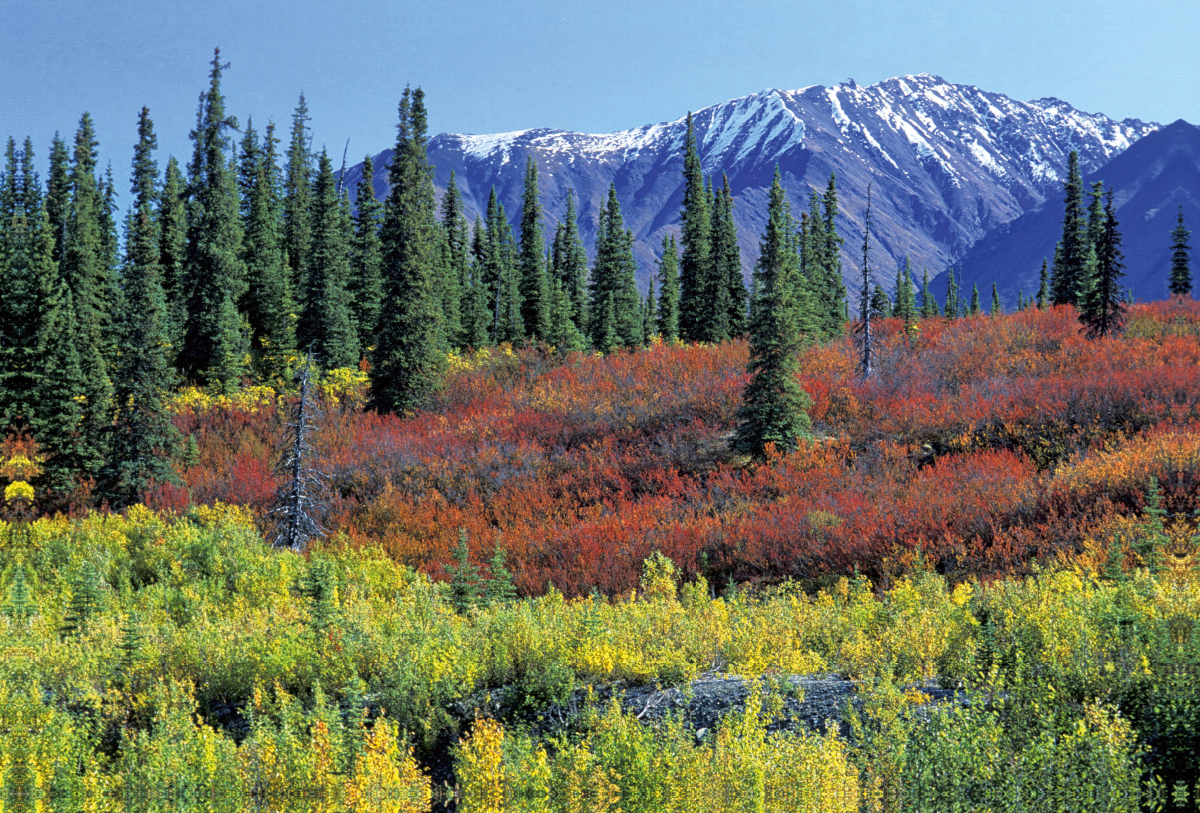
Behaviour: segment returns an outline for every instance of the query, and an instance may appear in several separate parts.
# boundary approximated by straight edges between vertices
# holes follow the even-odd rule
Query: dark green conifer
[[[74,297],[84,341],[102,352],[110,326],[113,283],[108,253],[111,245],[105,231],[107,217],[103,210],[107,205],[96,177],[97,143],[90,115],[84,112],[77,130],[69,179],[71,194],[61,272]],[[81,348],[81,353],[88,353],[87,348]]]
[[[187,240],[186,205],[186,182],[173,155],[168,161],[158,203],[158,218],[160,229],[160,254],[159,263],[167,311],[165,327],[172,358],[176,357],[182,345],[187,313],[184,274]]]
[[[920,311],[920,315],[923,319],[937,316],[939,310],[936,300],[929,287],[929,277],[928,270],[926,267],[923,272]]]
[[[970,316],[975,316],[981,313],[981,302],[977,284],[973,284],[972,294],[968,312]]]
[[[846,298],[846,281],[841,275],[841,247],[847,241],[838,234],[838,180],[833,173],[829,173],[829,179],[822,200],[824,220],[821,229],[822,242],[821,253],[821,262],[824,272],[824,281],[820,288],[822,300],[817,303],[817,311],[822,314],[822,334],[827,337],[840,336],[846,325],[848,302]]]
[[[171,464],[179,443],[178,433],[170,419],[165,403],[172,381],[165,327],[166,309],[161,282],[160,253],[161,237],[155,210],[157,199],[157,164],[152,155],[157,143],[148,109],[143,106],[138,121],[139,142],[135,145],[132,179],[133,203],[127,223],[125,261],[121,277],[123,282],[122,309],[115,329],[119,351],[113,379],[115,412],[109,458],[101,478],[101,495],[116,509],[135,504],[152,484],[177,480]]]
[[[364,157],[362,176],[356,188],[353,240],[351,246],[351,277],[349,286],[361,352],[365,354],[374,346],[383,299],[383,259],[380,232],[380,220],[383,208],[382,203],[377,199],[374,187],[374,168],[371,155]]]
[[[658,305],[656,299],[654,280],[652,276],[649,282],[647,295],[642,310],[642,330],[643,342],[648,346],[656,334],[657,316]]]
[[[507,553],[497,540],[492,558],[489,563],[489,577],[484,583],[481,599],[484,606],[490,606],[506,604],[514,601],[517,597],[517,591],[513,581],[512,574],[506,566]]]
[[[553,274],[560,282],[571,303],[573,321],[581,332],[587,331],[587,289],[588,261],[587,254],[578,230],[574,189],[568,189],[566,211],[556,230],[552,251],[552,262]]]
[[[1036,305],[1039,310],[1045,310],[1048,305],[1049,299],[1049,278],[1047,261],[1044,257],[1040,273],[1039,280],[1039,287],[1036,296]]]
[[[482,261],[483,281],[488,291],[490,312],[492,324],[492,341],[497,344],[504,342],[519,344],[526,334],[521,308],[522,302],[520,287],[521,278],[516,247],[505,211],[493,187],[489,196],[486,213],[486,231],[482,246]]]
[[[312,228],[311,224],[313,157],[311,150],[311,133],[308,123],[310,119],[304,93],[302,91],[293,114],[291,136],[286,155],[286,169],[284,179],[283,234],[286,259],[290,275],[291,290],[299,292],[307,290],[308,254],[312,245]]]
[[[342,220],[343,214],[330,159],[323,149],[318,160],[310,221],[312,243],[307,253],[308,261],[304,307],[297,328],[297,339],[300,346],[312,350],[326,369],[356,367],[361,357],[356,329],[353,320],[348,285],[350,274],[346,227]]]
[[[1002,308],[998,291],[997,284],[993,281],[992,288],[991,304],[990,311],[990,315],[995,316],[1000,315],[1002,311]]]
[[[1190,247],[1189,243],[1190,231],[1184,224],[1183,207],[1181,203],[1179,210],[1176,228],[1171,232],[1172,242],[1172,262],[1169,280],[1169,291],[1174,296],[1191,296],[1193,281],[1190,269]]]
[[[521,283],[520,282],[522,320],[528,335],[533,341],[544,340],[550,331],[549,293],[545,263],[545,251],[537,167],[531,155],[527,159],[524,183],[520,240],[518,249]]]
[[[762,455],[766,444],[773,443],[781,452],[796,449],[799,439],[811,436],[811,422],[807,412],[812,401],[800,387],[797,378],[797,353],[806,327],[801,323],[806,304],[796,300],[799,257],[792,239],[793,224],[777,167],[770,191],[767,225],[760,244],[759,260],[755,273],[756,302],[750,336],[749,379],[738,414],[739,425],[732,443],[735,452],[757,456]]]
[[[727,176],[723,176],[722,188],[715,190],[712,198],[710,238],[710,258],[712,266],[708,312],[713,316],[709,329],[709,341],[720,341],[743,334],[746,326],[747,296],[742,276],[741,259],[733,213],[734,202]]]
[[[673,342],[679,339],[679,324],[678,301],[679,294],[678,257],[674,234],[663,236],[663,254],[659,264],[658,276],[661,289],[659,296],[656,329],[664,342]]]
[[[371,406],[379,412],[403,414],[416,408],[440,382],[446,363],[447,344],[442,323],[443,315],[437,296],[437,224],[432,168],[427,159],[427,120],[422,89],[411,91],[406,87],[400,103],[397,143],[389,170],[390,191],[386,202],[382,232],[386,306],[381,313],[380,328],[371,371]]]
[[[957,318],[960,314],[960,290],[958,284],[955,279],[954,271],[952,268],[948,270],[947,287],[947,292],[944,304],[944,312],[945,318],[952,320]]]
[[[562,354],[584,350],[588,343],[577,327],[573,318],[573,305],[567,293],[563,288],[559,280],[555,279],[552,283],[551,294],[551,332],[546,340]]]
[[[1151,475],[1147,483],[1146,496],[1146,505],[1143,511],[1145,517],[1142,530],[1135,544],[1135,550],[1144,566],[1155,576],[1160,574],[1165,565],[1164,552],[1169,540],[1164,524],[1164,520],[1168,512],[1162,508],[1162,495],[1157,479]]]
[[[229,164],[230,139],[226,132],[237,127],[236,118],[226,116],[220,81],[223,69],[217,48],[211,65],[209,89],[202,95],[196,129],[192,134],[194,153],[189,169],[192,194],[189,209],[184,281],[186,289],[187,316],[185,333],[177,364],[187,379],[204,385],[217,377],[226,389],[236,384],[230,377],[234,366],[242,367],[242,357],[250,349],[243,336],[240,346],[234,340],[241,331],[236,309],[246,290],[245,264],[242,258],[242,234],[235,176]]]
[[[890,318],[893,314],[893,309],[891,300],[884,289],[879,286],[873,286],[870,303],[870,311],[872,320],[883,319]]]
[[[1086,223],[1083,212],[1083,190],[1077,151],[1072,150],[1069,157],[1068,177],[1064,184],[1065,201],[1063,226],[1060,252],[1056,252],[1055,260],[1050,279],[1050,300],[1052,304],[1080,304],[1079,293],[1082,281],[1087,251]]]
[[[636,269],[632,254],[632,234],[625,229],[615,186],[610,184],[607,202],[600,212],[597,231],[596,254],[589,285],[590,297],[589,312],[603,315],[593,325],[592,344],[605,353],[612,348],[612,341],[625,348],[634,348],[642,344],[640,309],[640,297],[636,289],[635,276]]]
[[[61,264],[65,250],[67,225],[70,217],[71,183],[69,162],[71,157],[66,144],[56,131],[51,148],[49,173],[47,181],[46,206],[53,242],[53,261]]]
[[[1107,194],[1105,209],[1105,227],[1099,256],[1095,281],[1078,317],[1084,324],[1089,338],[1101,338],[1122,329],[1126,314],[1125,292],[1120,285],[1120,278],[1124,276],[1124,266],[1119,225],[1115,216],[1115,205],[1113,201],[1113,191],[1110,187]]]
[[[471,250],[469,260],[470,283],[464,290],[464,304],[463,308],[464,330],[463,343],[465,347],[480,348],[489,345],[493,321],[488,286],[485,278],[486,232],[481,221],[477,215],[471,235]]]
[[[858,330],[861,336],[861,372],[864,377],[870,377],[873,371],[874,351],[873,343],[871,295],[870,260],[871,200],[872,185],[868,183],[867,202],[864,224],[864,236],[862,253],[860,302]]]
[[[279,385],[287,378],[291,358],[296,354],[295,325],[295,303],[283,252],[280,213],[281,204],[275,150],[274,124],[269,124],[260,147],[253,129],[248,123],[243,144],[241,171],[245,232],[243,250],[248,282],[244,308],[250,328],[252,355],[262,379]]]
[[[912,271],[909,259],[906,255],[903,266],[898,269],[895,290],[895,302],[892,311],[892,315],[903,319],[906,325],[911,324],[917,317],[917,310],[913,292]]]
[[[441,203],[442,225],[445,232],[448,255],[448,273],[457,289],[457,309],[448,306],[445,310],[448,323],[448,338],[453,346],[463,348],[472,346],[473,330],[472,326],[478,323],[481,317],[477,310],[480,301],[473,296],[470,258],[471,254],[470,237],[461,195],[453,170]]]
[[[708,287],[711,275],[711,223],[702,165],[699,157],[692,116],[689,111],[684,147],[684,190],[681,213],[680,306],[680,336],[685,341],[706,341],[710,335],[710,325],[705,322],[708,317],[705,306],[711,297]]]
[[[471,561],[466,529],[460,528],[458,542],[453,550],[454,564],[446,567],[450,577],[450,601],[455,610],[462,614],[470,611],[480,599],[479,570]]]

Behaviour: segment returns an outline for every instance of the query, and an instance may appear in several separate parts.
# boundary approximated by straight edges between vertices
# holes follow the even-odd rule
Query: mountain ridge
[[[1100,166],[1160,125],[1082,112],[1053,97],[1023,103],[970,85],[955,85],[931,74],[914,74],[863,86],[851,80],[829,87],[813,85],[795,90],[767,89],[701,109],[693,114],[700,157],[706,173],[730,176],[745,273],[751,271],[766,213],[766,191],[777,163],[794,208],[806,207],[810,188],[823,189],[832,171],[838,180],[844,271],[851,286],[857,281],[862,217],[867,184],[873,184],[875,279],[890,290],[904,256],[935,274],[962,255],[990,229],[1012,220],[1043,202],[1065,175],[1068,151],[1078,149],[1085,172]],[[610,183],[615,184],[627,227],[634,232],[640,284],[645,289],[665,233],[677,232],[682,193],[682,151],[686,117],[606,134],[587,134],[545,127],[495,134],[440,134],[431,139],[428,150],[440,196],[454,171],[470,218],[483,210],[493,184],[512,222],[517,220],[526,157],[532,156],[538,166],[547,233],[563,214],[568,186],[577,193],[581,233],[590,250],[594,238],[596,216]],[[376,193],[386,195],[386,165],[392,150],[384,150],[374,158]],[[349,170],[346,181],[354,190],[362,164]]]

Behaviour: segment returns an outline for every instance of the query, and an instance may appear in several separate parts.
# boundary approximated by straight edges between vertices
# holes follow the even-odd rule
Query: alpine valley
[[[1161,125],[1131,119],[1117,121],[1097,113],[1085,113],[1053,97],[1024,102],[922,73],[862,86],[851,80],[832,87],[813,86],[798,90],[766,90],[696,111],[694,117],[701,161],[718,186],[726,173],[733,192],[745,275],[749,278],[766,217],[768,187],[777,164],[795,211],[807,210],[811,188],[823,189],[834,172],[839,192],[839,232],[844,237],[843,270],[850,290],[858,288],[862,221],[869,183],[873,201],[872,258],[874,280],[890,291],[906,255],[918,282],[925,267],[932,278],[963,257],[985,234],[1060,196],[1070,151],[1078,150],[1082,172],[1090,174]],[[645,290],[666,232],[678,230],[686,117],[602,136],[542,128],[491,135],[439,134],[428,145],[439,195],[454,172],[470,219],[484,210],[493,185],[511,221],[518,216],[527,155],[537,163],[548,233],[565,211],[569,188],[577,195],[581,233],[591,249],[599,210],[610,184],[614,183],[627,226],[634,234],[639,283]],[[374,157],[374,186],[380,199],[387,193],[386,169],[391,149]],[[353,191],[362,173],[361,163],[349,169],[343,182]]]

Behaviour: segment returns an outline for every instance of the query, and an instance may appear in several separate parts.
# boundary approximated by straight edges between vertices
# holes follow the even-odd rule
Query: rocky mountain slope
[[[1078,149],[1085,172],[1096,169],[1158,126],[1135,120],[1118,121],[1079,111],[1055,98],[1024,102],[925,74],[895,78],[865,88],[851,80],[833,87],[814,86],[799,90],[767,90],[700,110],[694,116],[702,163],[708,173],[729,175],[746,272],[751,270],[766,212],[766,189],[778,164],[794,206],[806,206],[810,187],[823,189],[832,171],[839,181],[845,274],[853,289],[861,256],[861,224],[868,182],[873,185],[875,277],[890,289],[898,263],[910,255],[914,268],[940,272],[991,229],[1025,214],[1060,187],[1070,149]],[[531,155],[538,164],[548,235],[563,212],[569,187],[579,198],[581,230],[589,246],[595,230],[597,212],[610,183],[616,185],[627,227],[634,231],[642,287],[651,275],[663,235],[678,228],[685,118],[598,136],[545,128],[490,135],[440,134],[428,146],[440,191],[454,171],[471,216],[485,207],[490,188],[495,186],[511,220],[517,221],[525,161]],[[376,194],[385,195],[388,149],[374,158]],[[352,190],[362,172],[359,164],[349,171],[346,180]]]
[[[1105,189],[1113,188],[1126,265],[1123,285],[1132,287],[1135,297],[1144,301],[1167,297],[1171,239],[1181,204],[1186,224],[1193,230],[1200,229],[1200,128],[1180,120],[1149,135],[1101,167],[1085,175],[1085,190],[1090,190],[1092,181],[1103,181]],[[996,282],[1006,308],[1014,306],[1020,290],[1029,295],[1037,290],[1042,257],[1052,261],[1056,243],[1062,238],[1063,198],[1060,190],[1035,209],[987,234],[961,259],[956,277],[962,279],[966,292],[976,283],[983,294],[989,293],[992,282]],[[945,294],[945,280],[940,278],[931,287],[940,300]],[[1200,276],[1200,264],[1193,263],[1193,274]]]

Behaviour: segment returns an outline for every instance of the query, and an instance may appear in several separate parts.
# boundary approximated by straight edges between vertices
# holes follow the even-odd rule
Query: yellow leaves
[[[507,788],[507,778],[503,758],[504,733],[500,724],[494,720],[484,719],[476,722],[468,739],[459,743],[459,755],[456,765],[461,801],[460,810],[464,813],[502,813],[506,810]]]
[[[346,785],[346,810],[374,810],[383,813],[425,813],[430,810],[432,791],[429,778],[420,772],[410,749],[401,750],[395,724],[382,717],[373,726],[367,736],[364,753],[356,763],[353,777]]]
[[[19,480],[10,483],[5,487],[4,494],[4,498],[6,502],[26,501],[32,502],[35,496],[34,489],[26,482]]]

